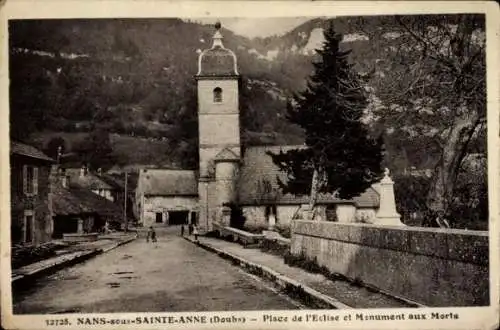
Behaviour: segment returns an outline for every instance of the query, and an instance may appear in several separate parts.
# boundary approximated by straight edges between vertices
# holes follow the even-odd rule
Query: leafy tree
[[[44,129],[48,121],[48,116],[50,107],[46,93],[53,83],[46,68],[53,65],[53,61],[34,61],[34,56],[11,51],[10,54],[10,68],[9,73],[10,83],[9,87],[10,97],[10,134],[11,138],[21,140],[27,140],[31,132]]]
[[[61,148],[61,154],[64,154],[66,150],[67,146],[65,139],[60,136],[58,136],[53,138],[49,141],[45,150],[46,154],[54,159],[57,159],[59,151],[59,148]]]
[[[109,132],[103,129],[98,128],[87,134],[89,135],[72,149],[79,154],[80,159],[92,169],[97,170],[95,169],[101,168],[104,170],[108,169],[116,163],[116,157],[113,151],[109,135]]]
[[[339,45],[341,39],[331,25],[324,33],[325,39],[324,48],[316,51],[322,60],[314,63],[315,72],[308,81],[306,90],[299,95],[295,95],[293,101],[288,103],[287,118],[304,129],[306,148],[292,150],[271,155],[275,164],[288,175],[288,183],[278,182],[285,193],[303,194],[310,193],[310,210],[315,206],[318,192],[336,192],[340,198],[352,198],[365,190],[373,183],[380,179],[382,173],[381,164],[383,157],[382,140],[369,137],[367,129],[361,120],[367,104],[367,100],[361,84],[361,78],[353,69],[353,65],[348,63],[349,51],[341,51]]]
[[[172,120],[172,128],[167,136],[167,141],[172,152],[174,159],[179,160],[179,165],[184,168],[191,169],[195,169],[199,166],[198,143],[198,130],[197,101],[194,83],[189,82],[186,87],[186,91],[184,97],[185,103],[180,106],[175,117]]]

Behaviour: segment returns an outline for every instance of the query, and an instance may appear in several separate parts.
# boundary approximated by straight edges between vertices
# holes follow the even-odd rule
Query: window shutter
[[[33,194],[36,195],[38,194],[38,169],[39,168],[35,167],[33,169]]]
[[[27,165],[23,165],[23,180],[22,178],[23,186],[23,193],[26,194],[27,192],[27,174],[28,168],[27,170]]]

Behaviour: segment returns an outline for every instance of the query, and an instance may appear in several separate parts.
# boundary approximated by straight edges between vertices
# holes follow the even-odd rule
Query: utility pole
[[[124,203],[124,225],[125,223],[124,229],[126,233],[128,231],[128,227],[127,208],[127,201],[128,197],[127,188],[127,180],[128,174],[126,170],[125,173],[125,184]]]

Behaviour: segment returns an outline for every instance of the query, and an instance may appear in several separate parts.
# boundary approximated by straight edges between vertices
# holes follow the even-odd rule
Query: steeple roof
[[[203,51],[199,56],[199,64],[197,76],[201,77],[206,76],[213,77],[236,76],[238,75],[237,66],[237,59],[234,52],[224,47],[222,40],[223,38],[221,31],[221,25],[218,21],[215,26],[216,30],[212,38],[213,40],[213,44],[211,48]]]

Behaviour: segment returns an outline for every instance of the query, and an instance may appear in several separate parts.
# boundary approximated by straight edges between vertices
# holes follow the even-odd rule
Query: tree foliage
[[[57,160],[60,151],[61,155],[65,153],[67,148],[67,144],[64,138],[59,136],[56,136],[49,141],[44,151],[50,157]]]
[[[84,164],[95,170],[99,169],[106,170],[112,167],[116,162],[116,158],[112,148],[109,134],[106,130],[100,129],[95,129],[85,137],[83,141],[73,147],[73,151],[77,153]]]
[[[331,27],[325,31],[325,42],[323,48],[317,51],[322,60],[314,63],[315,72],[308,81],[306,90],[295,96],[288,104],[287,119],[305,129],[305,148],[292,150],[272,155],[274,163],[289,176],[286,183],[280,182],[280,186],[285,193],[304,194],[310,193],[313,205],[316,192],[336,192],[340,198],[352,198],[367,189],[371,184],[380,179],[382,173],[381,164],[383,158],[382,141],[369,136],[367,129],[361,120],[367,104],[367,100],[361,83],[362,79],[353,69],[353,65],[348,62],[349,51],[340,50],[340,36]]]

